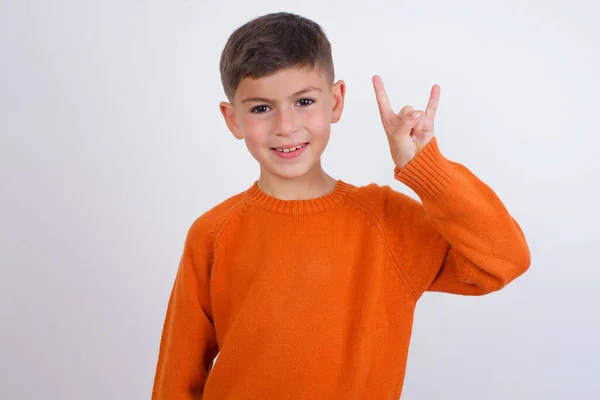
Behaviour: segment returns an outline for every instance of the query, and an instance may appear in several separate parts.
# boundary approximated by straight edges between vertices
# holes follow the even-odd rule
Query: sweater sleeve
[[[389,241],[392,245],[396,260],[401,272],[411,285],[417,297],[425,291],[443,292],[464,295],[483,295],[500,289],[525,272],[530,267],[530,251],[522,230],[493,190],[462,165],[448,160],[440,153],[435,136],[403,169],[395,168],[395,178],[409,187],[419,196],[421,203],[409,197],[400,202],[388,200],[386,212],[387,232],[394,236]]]
[[[183,400],[202,399],[205,382],[218,351],[215,329],[213,324],[210,298],[209,275],[212,253],[212,233],[201,217],[192,226],[187,235],[182,255],[169,300],[161,339],[153,391],[152,400]]]

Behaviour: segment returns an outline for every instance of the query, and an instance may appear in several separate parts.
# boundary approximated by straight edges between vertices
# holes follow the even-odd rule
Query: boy
[[[320,159],[329,139],[330,126],[341,118],[346,88],[343,81],[335,82],[330,43],[318,24],[291,13],[274,13],[259,17],[238,28],[230,37],[222,53],[220,65],[223,86],[229,101],[219,104],[227,126],[236,138],[244,141],[251,155],[260,163],[260,176],[249,189],[228,199],[199,217],[189,230],[169,304],[159,354],[153,394],[153,400],[222,399],[398,399],[401,394],[416,302],[426,290],[467,295],[481,295],[499,290],[526,271],[531,263],[529,249],[521,229],[493,191],[462,165],[449,161],[440,153],[434,134],[434,120],[441,89],[434,84],[426,111],[416,111],[407,105],[397,115],[391,109],[380,77],[373,77],[374,90],[395,166],[394,177],[415,191],[421,203],[388,187],[374,184],[358,187],[331,177],[322,169]]]

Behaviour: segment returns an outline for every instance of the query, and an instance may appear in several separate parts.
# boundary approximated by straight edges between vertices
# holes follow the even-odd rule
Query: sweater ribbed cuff
[[[451,183],[455,176],[455,172],[450,161],[443,156],[439,149],[436,137],[433,137],[429,143],[407,164],[401,169],[395,166],[394,175],[397,180],[405,184],[415,192],[422,199],[431,199],[439,193],[443,191]]]

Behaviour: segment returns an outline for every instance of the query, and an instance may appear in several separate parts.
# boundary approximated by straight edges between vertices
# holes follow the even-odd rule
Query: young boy
[[[395,166],[394,177],[419,195],[419,202],[388,187],[374,184],[357,187],[328,175],[322,168],[320,158],[329,140],[330,126],[341,118],[346,88],[343,81],[335,82],[330,43],[318,23],[291,13],[272,13],[252,20],[233,32],[223,51],[220,66],[223,86],[229,102],[219,104],[228,128],[237,139],[244,140],[249,152],[260,164],[260,178],[247,190],[226,200],[199,217],[190,228],[168,306],[159,353],[153,393],[153,400],[222,399],[398,399],[401,394],[416,302],[426,290],[464,295],[481,295],[499,290],[529,269],[530,252],[521,229],[492,190],[460,164],[448,160],[439,151],[434,133],[434,120],[441,88],[434,84],[427,108],[418,112],[407,106],[396,115],[390,106],[380,77],[373,77],[374,90]]]

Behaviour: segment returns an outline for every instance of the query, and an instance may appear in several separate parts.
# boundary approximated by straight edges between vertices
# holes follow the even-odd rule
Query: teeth
[[[305,146],[304,144],[301,145],[289,148],[284,149],[278,148],[274,149],[277,151],[287,153],[295,151]]]

